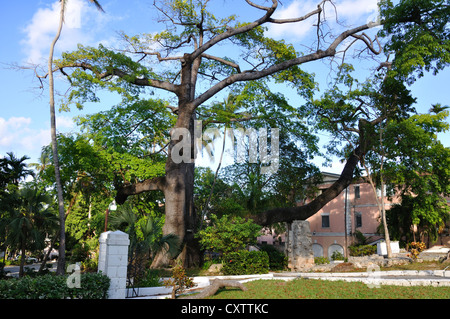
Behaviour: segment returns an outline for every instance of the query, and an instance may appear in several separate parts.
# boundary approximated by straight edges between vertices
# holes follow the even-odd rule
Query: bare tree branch
[[[234,68],[240,73],[241,71],[239,65],[235,63],[224,59],[219,57],[214,56],[204,53],[201,56],[208,59],[213,60],[214,60],[221,63]]]
[[[279,222],[291,222],[295,220],[305,220],[313,215],[317,212],[330,201],[336,197],[347,187],[348,187],[353,180],[353,173],[359,162],[360,158],[364,153],[361,147],[357,147],[349,157],[343,170],[338,180],[331,185],[328,189],[324,190],[321,194],[308,204],[302,206],[272,209],[249,217],[251,219],[256,223],[263,226],[267,226]]]
[[[305,63],[318,60],[327,57],[335,56],[337,47],[347,38],[356,34],[359,32],[366,30],[378,25],[377,23],[368,23],[343,32],[338,36],[336,38],[325,51],[321,50],[289,60],[271,66],[263,70],[257,71],[246,71],[236,74],[231,75],[225,79],[221,81],[199,96],[196,99],[193,103],[194,107],[197,107],[222,90],[232,84],[237,82],[255,80],[271,75],[296,65],[300,65]]]

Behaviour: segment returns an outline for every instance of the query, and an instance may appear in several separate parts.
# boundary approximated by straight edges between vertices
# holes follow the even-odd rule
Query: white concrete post
[[[127,271],[129,239],[128,234],[120,231],[109,231],[101,234],[99,239],[100,245],[98,267],[98,271],[110,278],[110,287],[108,293],[108,299],[124,299],[126,295],[126,285]]]

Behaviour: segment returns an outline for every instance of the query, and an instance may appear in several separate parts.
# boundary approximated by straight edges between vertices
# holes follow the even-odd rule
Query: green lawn
[[[246,283],[247,291],[242,291],[236,288],[226,288],[218,291],[211,299],[450,299],[450,287],[437,287],[419,286],[413,287],[387,286],[381,285],[380,288],[369,288],[366,284],[357,282],[332,281],[320,280],[297,279],[292,281],[270,280],[259,280]]]

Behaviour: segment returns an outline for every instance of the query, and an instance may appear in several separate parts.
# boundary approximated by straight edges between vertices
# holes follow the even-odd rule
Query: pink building
[[[326,257],[330,258],[334,251],[339,251],[346,257],[346,248],[354,243],[354,236],[355,231],[359,231],[367,238],[371,237],[369,242],[375,242],[383,238],[377,231],[381,221],[378,207],[376,197],[382,195],[378,189],[376,196],[371,185],[366,180],[362,179],[358,182],[354,182],[338,196],[327,204],[319,211],[306,220],[310,223],[310,229],[312,237],[313,249],[314,257]],[[278,236],[273,229],[266,229],[264,234],[258,238],[258,243],[279,245],[282,250],[285,241],[284,234]],[[319,190],[318,195],[336,181],[340,176],[339,174],[327,173],[323,173],[323,180],[322,184],[318,185]],[[400,202],[400,198],[395,196],[389,199],[385,195],[385,209],[388,210],[392,205]],[[437,244],[446,245],[450,246],[450,238],[447,234],[445,237],[441,237]],[[447,200],[450,205],[450,199]]]
[[[370,183],[363,179],[358,182],[354,182],[336,198],[331,201],[318,212],[307,220],[310,224],[310,229],[312,234],[313,252],[315,257],[323,256],[330,258],[334,251],[340,251],[345,257],[346,253],[346,248],[354,243],[354,236],[355,231],[359,231],[367,238],[371,237],[369,243],[384,238],[377,233],[377,228],[380,224],[381,220],[376,198],[381,196],[381,192],[378,188],[376,195]],[[335,181],[339,178],[339,174],[323,173],[323,183],[319,186],[319,195],[321,190],[329,187]],[[400,199],[397,195],[389,198],[385,195],[385,209],[389,210],[393,204],[400,203]],[[450,237],[441,237],[438,244],[450,245]]]
[[[330,258],[334,251],[340,251],[344,256],[346,247],[352,244],[354,240],[353,234],[358,230],[366,237],[371,237],[372,242],[381,238],[377,232],[377,228],[380,223],[380,217],[379,210],[374,192],[372,186],[361,179],[361,182],[352,184],[337,197],[331,201],[318,212],[308,219],[312,236],[314,257],[322,256]],[[335,181],[339,178],[339,174],[323,173],[323,182],[319,187],[319,195],[322,189],[326,189]],[[385,206],[388,210],[392,204],[400,202],[395,196],[391,201],[385,199]]]

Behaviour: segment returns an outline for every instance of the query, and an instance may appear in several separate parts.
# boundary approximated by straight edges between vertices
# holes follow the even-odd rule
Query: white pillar
[[[127,271],[129,239],[128,234],[120,231],[109,231],[101,234],[99,239],[100,245],[98,267],[98,271],[110,278],[110,287],[108,293],[108,299],[124,299],[126,295],[126,285]]]

